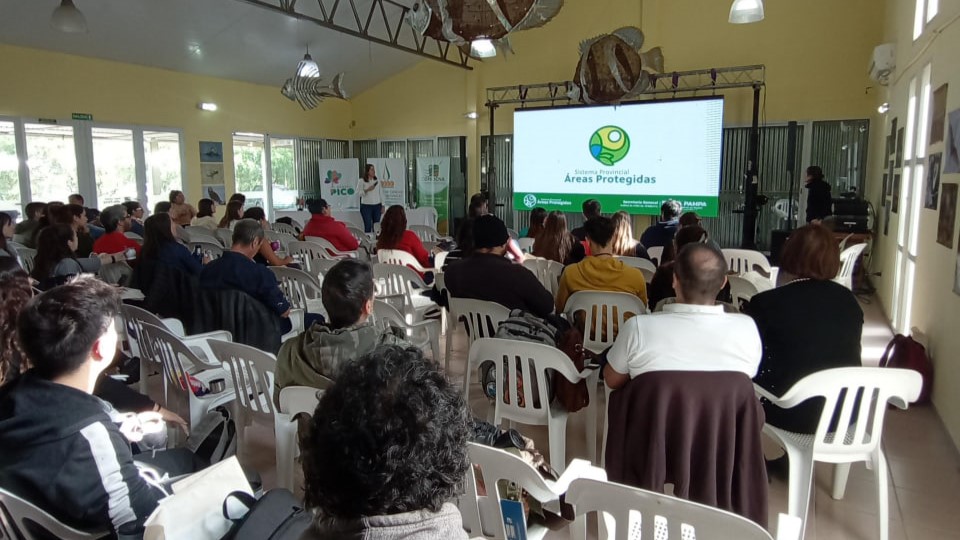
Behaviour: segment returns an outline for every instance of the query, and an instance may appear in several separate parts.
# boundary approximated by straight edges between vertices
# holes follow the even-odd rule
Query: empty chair
[[[407,341],[425,351],[429,349],[432,358],[435,362],[440,363],[440,353],[439,338],[441,321],[436,319],[430,319],[414,323],[408,323],[403,315],[393,305],[381,300],[374,300],[374,316],[375,322],[380,328],[385,329],[391,324],[403,330]]]
[[[660,246],[655,246],[647,248],[647,253],[655,263],[659,266],[662,262],[664,247]]]
[[[531,497],[553,512],[558,513],[559,500],[573,480],[584,478],[605,480],[606,476],[603,470],[592,466],[584,460],[575,459],[557,481],[545,480],[536,469],[520,457],[504,450],[469,442],[467,446],[471,463],[477,467],[468,468],[465,481],[465,493],[458,499],[457,504],[460,510],[464,528],[472,538],[506,539],[518,535],[507,535],[501,503],[502,497],[499,487],[507,482],[515,483]],[[528,525],[524,536],[529,539],[542,539],[549,531],[541,525]],[[572,527],[571,538],[582,538],[585,527],[584,520],[578,520]],[[478,489],[478,476],[486,490],[486,495],[480,495]]]
[[[833,280],[847,287],[848,289],[853,290],[853,275],[858,260],[867,246],[867,243],[860,243],[849,247],[843,250],[840,255],[841,267],[837,277]]]
[[[224,249],[220,244],[204,240],[198,240],[194,238],[189,244],[189,248],[193,254],[198,246],[205,255],[209,252],[211,259],[216,259],[222,257]]]
[[[724,256],[727,261],[729,271],[734,272],[741,275],[747,272],[761,270],[766,275],[771,275],[771,267],[768,260],[764,254],[757,251],[741,249],[728,249],[722,250]]]
[[[627,265],[639,269],[644,275],[648,283],[651,280],[656,271],[657,267],[649,260],[639,257],[619,256],[617,258]]]
[[[223,247],[221,241],[217,236],[215,232],[200,226],[194,226],[189,228],[190,229],[189,236],[191,242],[198,241],[203,241],[217,244],[221,248]]]
[[[317,406],[322,390],[305,386],[289,386],[282,389],[279,396],[279,407],[274,414],[274,423],[276,440],[277,482],[278,486],[294,491],[294,472],[296,456],[298,449],[297,438],[298,424],[296,420],[297,415],[304,414],[312,416]]]
[[[308,313],[322,314],[326,317],[326,312],[323,306],[321,298],[321,281],[315,276],[302,270],[286,267],[269,267],[277,278],[278,284],[293,308],[301,309]]]
[[[537,257],[530,257],[523,261],[523,265],[535,273],[544,286],[551,294],[556,295],[559,285],[559,280],[564,268],[562,264],[548,259]]]
[[[327,258],[333,258],[337,259],[346,258],[359,258],[359,255],[357,251],[340,251],[328,240],[322,237],[310,236],[305,238],[306,241],[315,243],[321,246],[325,250]]]
[[[51,538],[58,538],[62,540],[93,540],[108,537],[112,534],[108,530],[97,532],[83,532],[62,523],[45,511],[18,496],[0,488],[0,538],[7,539],[44,540]]]
[[[297,229],[293,226],[285,223],[276,222],[271,224],[271,228],[274,232],[283,234],[287,234],[292,236],[296,238],[298,235]]]
[[[369,255],[375,251],[375,246],[370,237],[363,229],[349,224],[346,224],[347,229],[360,245]]]
[[[586,380],[596,386],[599,376],[596,370],[577,371],[572,360],[557,348],[537,343],[495,338],[481,338],[474,341],[470,348],[465,384],[469,390],[469,366],[479,366],[487,360],[494,363],[496,393],[494,403],[492,423],[499,426],[505,419],[529,425],[546,425],[548,429],[550,462],[556,470],[562,472],[566,466],[565,445],[568,412],[558,403],[552,403],[549,380],[555,371],[572,383]],[[596,415],[594,409],[587,408],[587,440],[596,439]]]
[[[485,337],[494,337],[500,323],[507,319],[510,313],[509,309],[497,303],[483,300],[457,298],[449,295],[448,299],[449,309],[449,318],[453,324],[447,331],[446,340],[446,351],[445,358],[449,359],[452,354],[453,333],[462,319],[467,335],[467,348],[468,352],[474,340]],[[476,367],[468,363],[466,369],[468,375],[464,381],[464,390],[466,394],[469,377],[469,372]]]
[[[583,321],[584,349],[594,353],[599,354],[612,345],[623,322],[634,316],[646,313],[646,307],[641,299],[631,294],[619,292],[599,291],[578,291],[569,297],[564,308],[564,312],[571,321]]]
[[[437,242],[441,237],[440,233],[433,227],[428,225],[409,225],[408,229],[416,234],[419,239],[423,242]]]
[[[789,513],[806,522],[813,478],[813,465],[815,461],[835,463],[832,497],[842,500],[851,463],[863,461],[875,473],[878,498],[879,539],[887,540],[889,515],[887,462],[881,445],[883,422],[888,402],[904,410],[919,397],[923,382],[920,374],[914,370],[886,368],[853,367],[824,370],[804,377],[779,398],[755,384],[756,393],[780,408],[790,408],[813,398],[821,398],[825,400],[818,426],[814,435],[792,433],[765,423],[763,431],[781,443],[787,452],[789,465]]]
[[[525,253],[529,253],[532,251],[535,239],[526,237],[524,238],[520,238],[517,240],[519,248]]]
[[[319,243],[308,241],[294,241],[289,244],[288,249],[288,254],[294,258],[294,260],[301,264],[304,270],[313,273],[313,269],[311,265],[312,261],[318,259],[339,260],[331,258],[325,249]]]
[[[599,540],[630,540],[634,538],[657,538],[711,540],[737,539],[742,540],[773,540],[770,534],[761,526],[734,513],[678,498],[619,484],[591,478],[581,478],[573,481],[567,490],[565,501],[572,505],[578,518],[594,511],[598,514]],[[797,540],[801,525],[799,519],[780,513],[777,540]]]
[[[389,264],[405,266],[413,269],[422,274],[428,272],[435,272],[437,268],[426,268],[422,266],[413,255],[405,251],[393,249],[381,249],[377,251],[377,256],[380,263],[385,264]]]
[[[233,241],[232,243],[233,230],[226,228],[218,228],[215,232],[217,238],[225,248],[231,248]]]
[[[731,275],[727,277],[730,285],[730,292],[733,305],[739,309],[742,309],[744,304],[750,301],[752,297],[760,292],[755,284],[751,281],[740,276],[735,275]]]
[[[408,322],[415,322],[423,320],[429,315],[439,315],[439,308],[435,302],[421,293],[428,289],[424,281],[417,272],[405,266],[378,263],[373,265],[375,284],[377,291],[376,297],[390,303],[403,313]]]

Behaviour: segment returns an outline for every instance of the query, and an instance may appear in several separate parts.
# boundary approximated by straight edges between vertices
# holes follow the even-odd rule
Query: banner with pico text
[[[387,208],[393,205],[397,205],[406,206],[407,199],[406,192],[406,161],[403,159],[369,158],[366,163],[374,166],[377,177],[380,183],[383,205]]]
[[[417,157],[417,207],[431,206],[437,211],[437,222],[441,232],[445,231],[449,213],[449,189],[451,161],[449,157]]]
[[[357,189],[359,178],[359,163],[357,159],[322,159],[318,161],[320,182],[320,194],[333,209],[359,209],[359,202],[360,198]]]

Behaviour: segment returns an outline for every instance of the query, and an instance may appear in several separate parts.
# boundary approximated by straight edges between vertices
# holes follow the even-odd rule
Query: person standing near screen
[[[824,181],[824,175],[820,166],[811,166],[807,168],[806,174],[805,186],[808,190],[808,194],[806,210],[806,222],[809,223],[819,224],[825,218],[832,215],[832,207],[831,186]]]
[[[360,211],[364,226],[364,231],[367,233],[373,232],[373,225],[380,222],[383,206],[382,189],[376,174],[375,167],[371,164],[366,164],[363,176],[360,181],[360,190],[361,198]]]

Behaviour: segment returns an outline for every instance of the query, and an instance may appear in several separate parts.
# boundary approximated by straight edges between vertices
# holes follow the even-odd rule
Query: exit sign
[[[75,120],[88,121],[92,121],[93,119],[93,115],[88,113],[72,113],[72,119]]]

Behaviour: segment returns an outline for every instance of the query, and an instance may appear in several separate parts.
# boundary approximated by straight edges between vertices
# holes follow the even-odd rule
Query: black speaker
[[[778,266],[780,262],[780,255],[784,246],[792,231],[786,230],[771,230],[770,255],[769,262],[774,266]]]

